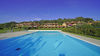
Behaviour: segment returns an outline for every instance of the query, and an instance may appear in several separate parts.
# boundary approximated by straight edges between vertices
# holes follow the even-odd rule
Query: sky
[[[4,23],[12,21],[20,22],[24,21],[28,21],[41,20],[54,20],[60,18],[73,18],[82,16],[85,17],[93,18],[95,20],[100,20],[100,0],[0,0],[0,23]]]

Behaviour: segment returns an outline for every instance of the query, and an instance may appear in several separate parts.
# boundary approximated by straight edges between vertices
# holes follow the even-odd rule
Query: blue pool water
[[[91,44],[78,39],[72,37],[61,33],[57,31],[40,31],[33,33],[20,36],[7,39],[0,40],[0,56],[100,56],[100,47],[96,46]]]

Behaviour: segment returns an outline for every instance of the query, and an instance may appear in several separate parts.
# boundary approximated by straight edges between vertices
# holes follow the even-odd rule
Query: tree
[[[60,26],[63,22],[63,21],[60,17],[57,21]]]
[[[10,29],[11,27],[12,32],[14,27],[15,27],[16,23],[17,22],[9,22],[4,24],[4,28],[6,28]]]
[[[84,22],[90,22],[95,21],[91,18],[84,18]]]
[[[100,28],[100,21],[96,21],[95,23],[94,21],[92,25],[96,28]]]
[[[81,17],[74,18],[78,21],[84,21],[84,18],[82,17]]]
[[[77,22],[78,21],[90,22],[95,21],[91,18],[86,18],[82,17],[79,17],[75,18]]]

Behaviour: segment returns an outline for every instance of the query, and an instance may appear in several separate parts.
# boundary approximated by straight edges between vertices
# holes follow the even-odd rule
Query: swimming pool
[[[7,39],[0,40],[0,56],[100,56],[100,47],[96,46],[91,44],[78,39],[72,37],[64,34],[60,32],[56,31],[39,31],[37,32],[36,32],[29,34],[24,35],[11,38]]]

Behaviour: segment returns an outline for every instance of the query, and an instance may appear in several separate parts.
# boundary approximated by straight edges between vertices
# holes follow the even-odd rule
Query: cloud
[[[36,21],[42,20],[41,19],[41,18],[32,18]]]

